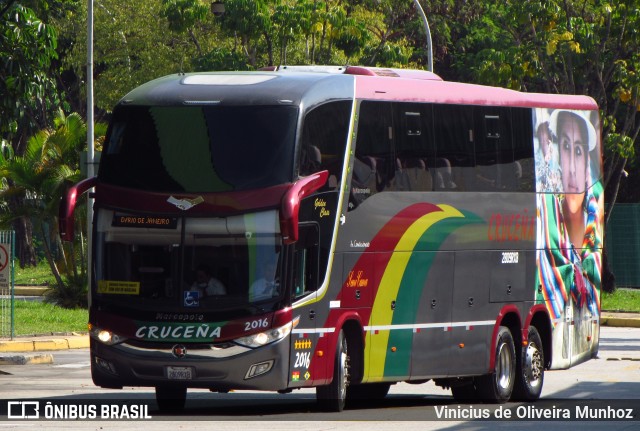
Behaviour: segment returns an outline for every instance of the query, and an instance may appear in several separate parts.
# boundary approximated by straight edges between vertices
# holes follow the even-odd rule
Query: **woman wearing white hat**
[[[589,153],[596,148],[597,138],[596,130],[588,118],[589,112],[581,111],[555,110],[549,117],[549,130],[553,136],[553,145],[557,145],[562,191],[543,191],[538,196],[539,231],[538,244],[538,269],[536,285],[543,286],[537,299],[544,299],[554,323],[563,326],[564,337],[554,337],[554,349],[561,352],[564,359],[569,363],[578,356],[588,354],[590,342],[595,334],[591,333],[591,319],[599,315],[600,266],[602,237],[601,208],[602,184],[597,180],[599,173],[598,167],[594,165],[595,173],[590,165]],[[570,300],[573,305],[571,311],[573,326],[567,326],[565,313]],[[573,337],[568,332],[575,332]]]
[[[563,204],[563,216],[567,227],[569,238],[574,247],[578,249],[582,249],[585,233],[584,200],[586,191],[589,187],[588,175],[589,171],[589,152],[595,148],[596,140],[596,134],[595,129],[591,123],[584,115],[583,111],[572,111],[556,110],[550,115],[549,126],[551,131],[556,137],[558,145],[562,181],[564,197]]]

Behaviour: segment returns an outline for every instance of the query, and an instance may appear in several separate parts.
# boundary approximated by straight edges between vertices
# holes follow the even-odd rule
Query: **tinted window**
[[[176,192],[215,192],[252,189],[266,187],[291,181],[293,172],[293,152],[298,111],[297,107],[285,106],[193,107],[185,106],[173,107],[119,106],[115,112],[107,139],[106,148],[101,161],[99,175],[102,181],[112,184],[153,191]]]
[[[360,106],[358,122],[356,156],[354,162],[350,204],[350,209],[354,209],[361,202],[374,193],[382,191],[428,191],[435,190],[458,191],[533,191],[533,149],[531,119],[531,109],[503,107],[435,104],[381,102],[363,101]]]
[[[349,138],[349,128],[351,117],[352,101],[334,101],[314,107],[305,115],[301,142],[300,159],[300,175],[305,176],[323,170],[329,170],[329,178],[321,193],[305,199],[300,210],[300,221],[316,221],[319,226],[300,228],[300,238],[297,244],[295,268],[297,272],[295,296],[303,295],[317,288],[324,280],[318,280],[318,274],[328,275],[326,268],[329,261],[329,252],[333,234],[335,218],[338,214],[338,193],[342,175],[347,142]],[[322,215],[318,218],[317,203],[322,202],[325,206]],[[323,270],[318,272],[318,263]]]
[[[305,116],[301,144],[300,175],[305,176],[323,170],[328,170],[331,176],[330,183],[331,188],[335,188],[340,182],[348,136],[349,125],[351,117],[352,101],[338,101],[323,104],[310,110]]]
[[[355,209],[359,204],[370,196],[385,189],[393,179],[395,168],[392,155],[394,132],[393,127],[394,123],[393,118],[392,104],[388,102],[373,102],[365,101],[360,104],[357,127],[357,139],[351,184],[349,204],[349,210]]]
[[[437,190],[466,190],[473,187],[475,180],[475,153],[473,139],[474,130],[473,119],[473,108],[469,106],[447,105],[433,105],[433,130],[436,146],[436,157],[434,167],[443,181],[438,181]]]

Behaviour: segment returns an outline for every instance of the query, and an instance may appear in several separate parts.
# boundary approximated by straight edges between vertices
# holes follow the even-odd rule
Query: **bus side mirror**
[[[72,241],[74,237],[74,226],[75,222],[74,213],[78,197],[96,185],[97,181],[97,177],[93,177],[85,179],[70,187],[61,200],[59,208],[59,217],[58,219],[60,236],[63,241]]]
[[[297,181],[291,186],[283,197],[280,215],[280,227],[284,243],[289,244],[296,242],[298,239],[298,219],[300,203],[302,199],[319,189],[326,183],[329,176],[329,171],[325,170],[305,177]]]

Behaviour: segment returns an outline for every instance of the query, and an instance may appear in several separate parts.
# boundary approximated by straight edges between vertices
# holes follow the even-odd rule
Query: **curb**
[[[0,341],[0,365],[20,365],[49,364],[53,363],[53,356],[50,354],[15,354],[13,353],[28,352],[50,351],[89,348],[89,335],[84,335],[75,335],[66,337],[46,338],[38,339],[38,337],[21,340],[14,340]],[[7,352],[7,356],[2,354]]]
[[[40,339],[36,338],[31,338],[23,340],[14,340],[0,341],[0,353],[17,352],[28,352],[45,351],[89,348],[89,335],[75,335],[66,337],[44,338]]]
[[[43,296],[46,291],[50,289],[49,286],[14,286],[13,293],[16,296]]]
[[[600,322],[602,326],[618,327],[631,327],[640,328],[640,319],[636,318],[617,317],[611,316],[601,316]]]

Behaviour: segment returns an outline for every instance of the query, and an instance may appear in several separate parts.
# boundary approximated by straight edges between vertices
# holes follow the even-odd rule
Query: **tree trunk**
[[[31,221],[23,218],[18,218],[13,224],[15,232],[15,239],[16,255],[18,258],[20,267],[23,268],[37,265],[36,251],[32,241],[33,235],[33,227]]]
[[[46,258],[56,282],[57,288],[62,289],[65,287],[61,275],[57,266],[54,258],[52,254],[48,236],[47,237],[45,226],[44,228],[44,223],[41,222],[40,225],[43,241],[43,246],[45,253]]]

